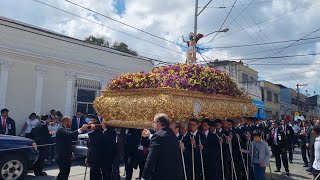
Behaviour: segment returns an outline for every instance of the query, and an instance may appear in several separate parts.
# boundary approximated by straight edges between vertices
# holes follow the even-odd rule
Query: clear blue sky
[[[125,0],[114,0],[116,11],[117,9],[117,14],[120,15],[124,14],[126,9],[125,6]]]

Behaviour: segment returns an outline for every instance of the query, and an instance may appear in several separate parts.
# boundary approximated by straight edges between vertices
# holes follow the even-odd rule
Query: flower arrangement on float
[[[233,118],[243,116],[252,116],[257,110],[256,106],[252,104],[250,100],[245,93],[238,88],[236,83],[225,73],[213,68],[189,64],[176,64],[167,66],[155,67],[149,72],[140,72],[122,75],[112,80],[102,92],[102,96],[96,98],[94,102],[94,106],[98,114],[112,125],[120,127],[144,128],[148,128],[152,127],[153,117],[156,113],[162,112],[167,114],[172,121],[178,121],[185,120],[191,117],[199,118],[208,118],[212,119],[219,118]]]

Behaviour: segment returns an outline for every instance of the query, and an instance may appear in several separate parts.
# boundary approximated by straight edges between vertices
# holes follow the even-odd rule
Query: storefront
[[[252,99],[252,103],[256,105],[258,109],[257,113],[253,116],[257,118],[265,119],[265,106],[263,101],[253,100]]]

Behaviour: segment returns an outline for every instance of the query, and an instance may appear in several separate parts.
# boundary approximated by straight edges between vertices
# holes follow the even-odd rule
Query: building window
[[[254,77],[250,76],[250,83],[252,83],[253,85],[254,81]]]
[[[267,91],[267,101],[272,101],[272,92],[271,91]]]
[[[276,94],[275,92],[274,97],[274,101],[275,103],[279,103],[279,94]]]
[[[249,79],[248,75],[244,73],[242,73],[242,83],[247,83]]]
[[[265,99],[265,95],[264,88],[261,87],[261,92],[262,100],[264,103]]]
[[[101,87],[101,82],[97,81],[86,80],[82,79],[77,79],[76,82],[76,96],[75,100],[76,100],[75,104],[76,108],[76,112],[78,112],[90,114],[95,114],[95,111],[93,107],[93,102],[95,99],[99,94]]]

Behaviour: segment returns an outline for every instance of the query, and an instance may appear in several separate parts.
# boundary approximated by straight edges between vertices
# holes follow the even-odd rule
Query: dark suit
[[[125,143],[125,164],[126,176],[126,180],[131,180],[132,178],[133,168],[137,168],[137,163],[136,156],[140,142],[141,135],[141,131],[137,129],[128,129],[126,130]]]
[[[74,131],[82,127],[83,124],[87,124],[87,123],[84,118],[81,117],[78,125],[77,118],[75,115],[72,120],[71,130]]]
[[[221,153],[219,139],[219,135],[215,133],[209,133],[209,134],[207,138],[207,148],[208,154],[207,158],[208,166],[208,171],[205,178],[208,179],[220,179],[222,176],[222,172]]]
[[[110,128],[107,128],[109,129],[103,131],[102,144],[102,156],[100,157],[102,160],[102,176],[103,180],[110,180],[112,177],[112,166],[114,159],[116,155],[117,146],[116,145],[116,133],[114,129]]]
[[[187,177],[188,179],[192,179],[193,178],[192,163],[192,148],[194,151],[194,167],[195,175],[194,175],[196,180],[201,179],[202,179],[202,169],[201,160],[200,151],[199,147],[200,141],[204,148],[202,152],[204,158],[205,153],[206,155],[207,153],[206,141],[207,142],[205,135],[198,131],[194,137],[191,133],[190,131],[187,135],[189,135],[184,138],[185,152],[185,162],[187,173]],[[193,145],[192,147],[190,139],[193,137],[195,139],[196,145],[194,148]]]
[[[48,127],[45,121],[40,121],[40,122],[32,131],[32,133],[34,137],[34,139],[37,145],[44,145],[49,143],[49,140],[51,136],[49,133]],[[44,161],[47,155],[48,150],[48,146],[38,146],[39,154],[37,161],[34,164],[34,174],[37,175],[41,175],[43,171]]]
[[[310,157],[309,148],[307,147],[308,139],[307,140],[308,136],[308,130],[309,132],[311,128],[310,126],[308,127],[302,127],[300,132],[305,131],[306,135],[299,135],[300,143],[302,158],[304,162],[305,166],[308,166],[308,162],[307,153],[310,159]]]
[[[184,149],[183,153],[185,164],[185,168],[186,174],[188,179],[192,178],[192,166],[191,151],[190,134],[188,131],[185,135],[179,135],[178,140],[182,142],[184,144],[185,150]]]
[[[71,158],[73,150],[72,141],[72,139],[78,138],[77,137],[79,133],[78,130],[74,131],[69,131],[65,128],[61,126],[56,133],[56,156],[55,158],[57,163],[59,167],[59,173],[57,177],[57,180],[67,180],[69,176],[71,165]]]
[[[288,160],[287,155],[287,146],[288,148],[286,136],[282,128],[280,127],[277,128],[277,133],[275,133],[275,129],[272,129],[270,133],[272,134],[268,140],[268,143],[271,144],[271,148],[273,153],[275,157],[277,170],[280,170],[281,168],[281,160],[282,158],[282,162],[286,172],[289,172]],[[275,143],[274,137],[276,138],[276,142]],[[280,158],[281,156],[281,159]]]
[[[102,163],[102,159],[103,151],[102,147],[103,143],[103,132],[100,130],[96,130],[91,132],[87,135],[89,136],[87,147],[88,145],[87,158],[87,163],[89,164],[90,168],[90,179],[95,180],[101,180],[102,178],[102,169],[101,171]]]
[[[180,151],[179,143],[176,136],[173,131],[169,128],[163,128],[154,134],[151,139],[149,148],[149,152],[143,173],[142,178],[148,180],[183,180],[183,175]]]
[[[234,129],[231,131],[232,137],[233,137],[231,142],[232,144],[232,152],[234,164],[235,169],[237,178],[240,179],[246,179],[246,176],[244,167],[240,150],[241,146],[240,148],[241,145],[238,141],[237,135],[239,135],[240,136],[242,132],[240,129]],[[240,146],[238,145],[240,144]]]
[[[3,122],[2,122],[0,117],[0,122],[1,120],[0,124],[0,134],[2,134],[16,136],[16,129],[15,122],[12,118],[8,117],[6,119],[6,125],[4,127],[2,126]]]
[[[292,127],[288,125],[284,125],[286,126],[281,126],[284,131],[285,135],[286,133],[287,145],[287,149],[289,153],[289,160],[292,161],[293,159],[293,144],[294,132]]]
[[[315,137],[313,133],[312,132],[313,126],[311,129],[310,127],[307,133],[307,142],[309,145],[309,160],[310,160],[309,164],[309,168],[312,169],[312,166],[315,159],[315,153],[314,155],[315,151],[314,146],[315,141]]]
[[[113,176],[112,180],[120,180],[120,170],[119,170],[121,162],[124,158],[124,149],[125,133],[125,129],[123,128],[121,128],[116,130],[117,134],[116,138],[117,138],[116,144],[117,148],[116,155],[113,164]]]

